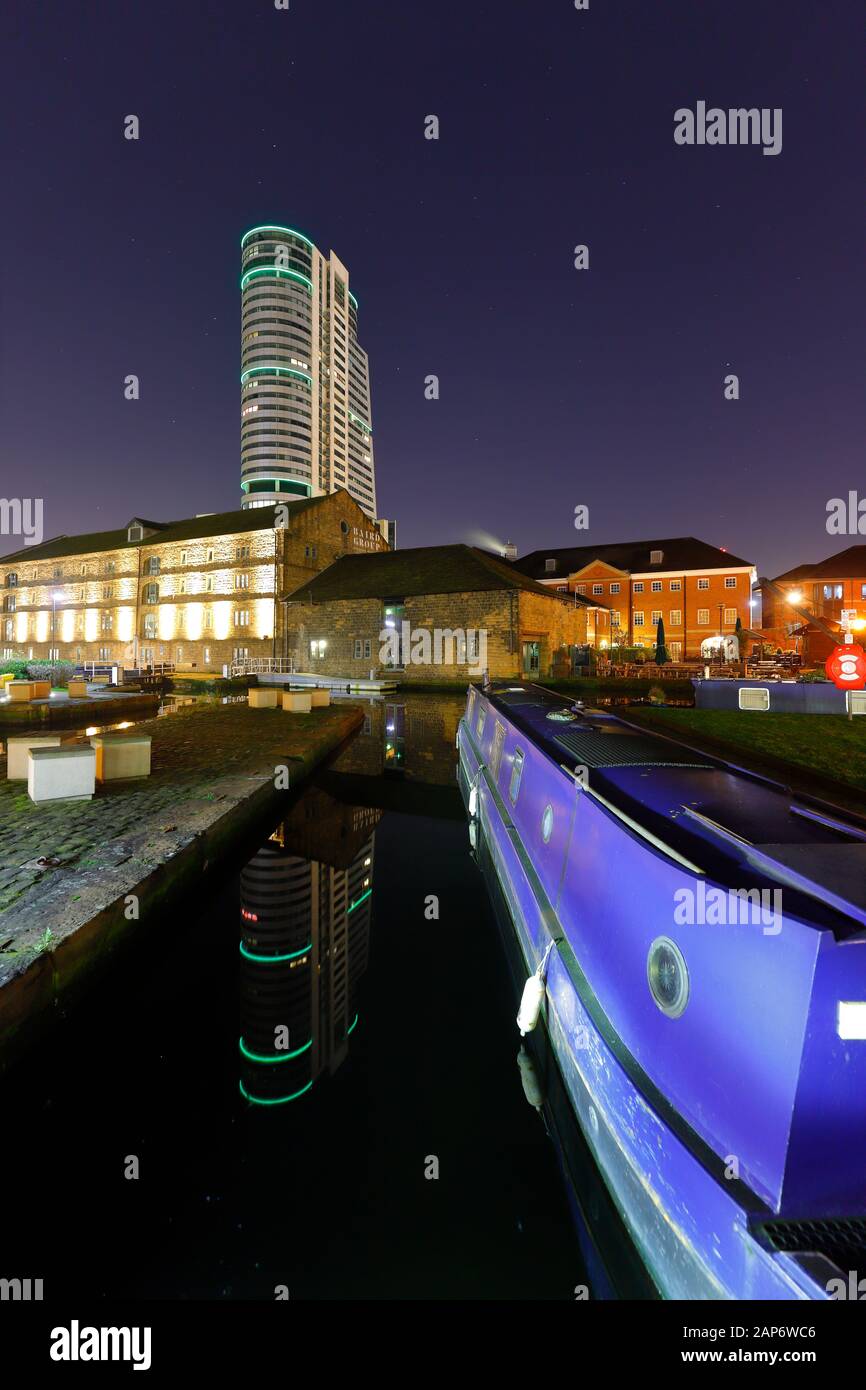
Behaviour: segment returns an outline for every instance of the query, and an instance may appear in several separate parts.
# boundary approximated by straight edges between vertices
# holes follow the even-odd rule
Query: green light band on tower
[[[264,1055],[254,1053],[247,1048],[242,1035],[239,1039],[239,1047],[242,1055],[252,1062],[267,1064],[280,1063],[301,1055],[312,1047],[312,1038],[305,1043],[302,1047],[276,1055]]]
[[[372,889],[368,889],[359,899],[351,903],[347,911],[347,915],[348,915],[364,902],[372,894]]]
[[[298,958],[304,955],[312,949],[312,941],[299,951],[277,955],[260,955],[250,952],[241,940],[239,944],[240,952],[245,958],[258,963],[273,963],[282,962]]]
[[[276,1098],[263,1098],[254,1096],[245,1089],[243,1082],[239,1080],[239,1088],[243,1097],[252,1104],[264,1106],[271,1106],[284,1104],[295,1100],[311,1089],[313,1084],[312,1079],[300,1090],[288,1096]]]
[[[296,230],[276,224],[265,224],[249,229],[243,236],[240,244],[242,248],[248,237],[253,235],[258,232],[273,231],[284,233],[293,236],[297,237],[312,249],[315,249],[314,243],[301,233]]]
[[[282,267],[271,266],[262,267],[248,271],[241,277],[240,288],[244,290],[251,279],[265,275],[277,278],[288,277],[300,281],[312,293],[313,287],[312,282],[305,276],[298,272]]]
[[[359,1015],[356,1013],[355,1017],[352,1023],[349,1027],[347,1031],[347,1037],[351,1034],[358,1022]]]
[[[252,375],[265,373],[288,374],[306,382],[312,387],[312,377],[295,369],[284,367],[277,364],[269,364],[243,371],[240,379],[242,384]]]

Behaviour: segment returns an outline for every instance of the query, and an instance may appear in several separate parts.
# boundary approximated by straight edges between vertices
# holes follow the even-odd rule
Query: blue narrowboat
[[[866,1293],[866,821],[714,758],[526,682],[471,685],[458,731],[458,779],[469,816],[471,834],[506,904],[528,976],[519,1023],[533,1027],[533,996],[587,1144],[659,1294],[671,1299],[831,1299]]]

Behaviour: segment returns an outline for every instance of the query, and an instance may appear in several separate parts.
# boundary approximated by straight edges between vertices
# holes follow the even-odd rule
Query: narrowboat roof
[[[584,708],[553,692],[528,683],[495,682],[479,691],[569,776],[585,767],[587,789],[606,802],[612,811],[629,819],[716,882],[739,888],[744,883],[782,885],[812,922],[842,937],[866,929],[866,820],[811,798],[795,796],[782,785],[731,766],[718,758],[698,753],[668,737],[642,730],[603,710]]]

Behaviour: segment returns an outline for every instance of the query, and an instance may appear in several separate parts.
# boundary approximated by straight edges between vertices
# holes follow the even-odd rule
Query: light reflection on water
[[[623,1239],[573,1121],[542,1037],[527,1039],[546,1087],[546,1105],[538,1112],[523,1094],[515,1013],[520,981],[509,973],[507,926],[497,924],[483,879],[469,856],[467,826],[455,779],[457,726],[464,710],[464,695],[413,693],[363,700],[364,725],[336,758],[203,898],[197,893],[160,920],[159,935],[61,1027],[0,1092],[16,1145],[0,1152],[0,1180],[9,1191],[23,1170],[33,1191],[51,1183],[55,1135],[75,1132],[76,1142],[65,1155],[65,1179],[76,1195],[64,1241],[58,1244],[50,1207],[7,1211],[7,1254],[52,1276],[54,1294],[67,1288],[128,1297],[273,1298],[274,1284],[288,1284],[292,1298],[573,1298],[576,1285],[589,1284],[595,1297],[615,1297],[623,1287],[600,1266],[598,1250]],[[119,1147],[145,1156],[148,1181],[133,1185],[105,1182],[106,1156]],[[110,1101],[79,1123],[81,1077],[93,1075]],[[436,1182],[424,1178],[432,1155],[440,1166]],[[432,894],[438,916],[424,915]],[[82,1249],[95,1264],[82,1269]]]

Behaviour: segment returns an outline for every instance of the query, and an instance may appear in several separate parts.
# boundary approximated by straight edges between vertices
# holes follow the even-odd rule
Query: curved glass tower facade
[[[277,224],[252,227],[241,240],[241,467],[242,507],[266,506],[298,496],[317,496],[345,487],[371,519],[377,517],[368,360],[357,339],[357,301],[349,290],[349,272],[332,251],[327,258],[300,232]]]

